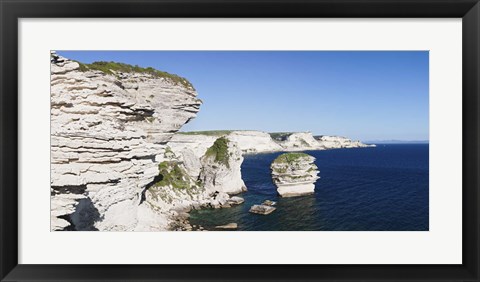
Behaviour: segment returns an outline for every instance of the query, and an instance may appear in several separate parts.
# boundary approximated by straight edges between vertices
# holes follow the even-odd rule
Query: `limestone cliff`
[[[320,145],[321,146],[328,149],[345,148],[357,148],[374,147],[377,145],[369,144],[365,144],[359,141],[354,141],[350,139],[345,137],[335,136],[327,136],[323,135],[325,136],[315,136],[315,138]]]
[[[315,188],[314,184],[319,177],[318,176],[319,171],[316,165],[314,164],[315,158],[307,154],[301,153],[286,153],[277,157],[271,164],[272,176],[273,181],[277,187],[277,192],[283,197],[288,197],[304,195],[313,193]]]
[[[286,135],[284,141],[278,141],[278,142],[284,151],[295,151],[318,150],[328,149],[317,141],[310,132],[296,132],[298,133],[293,133]]]
[[[147,186],[151,184],[158,175],[166,144],[180,127],[196,116],[201,104],[194,89],[185,79],[151,69],[142,69],[137,67],[129,69],[122,65],[117,69],[109,69],[110,64],[84,65],[52,53],[51,60],[51,230],[69,229],[76,230],[135,230],[141,226],[146,213],[152,212],[142,204],[142,194]]]

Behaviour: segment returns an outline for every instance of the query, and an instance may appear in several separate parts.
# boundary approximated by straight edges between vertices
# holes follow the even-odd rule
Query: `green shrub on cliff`
[[[204,157],[213,157],[215,161],[215,162],[226,165],[228,168],[229,166],[229,159],[228,144],[229,140],[225,137],[219,137],[210,148],[208,148],[206,152]]]
[[[279,156],[272,162],[271,167],[272,171],[278,174],[285,174],[290,168],[297,169],[304,169],[299,167],[301,163],[300,160],[304,158],[309,159],[312,157],[308,154],[302,153],[284,153]],[[315,164],[311,164],[309,169],[307,170],[307,174],[303,175],[284,175],[281,177],[285,177],[295,181],[299,180],[306,179],[310,177],[310,173],[317,168]]]
[[[176,199],[191,199],[196,195],[203,192],[204,188],[200,180],[194,181],[188,174],[180,162],[173,160],[161,162],[158,166],[159,170],[159,174],[155,179],[156,182],[146,189],[149,193],[146,200],[151,204],[154,209],[158,207],[156,201],[161,200],[164,202],[171,204]],[[167,149],[166,151],[172,152]]]
[[[309,155],[304,153],[284,153],[276,158],[273,162],[274,163],[291,163],[297,161],[302,158],[309,157]]]
[[[90,64],[86,64],[76,61],[80,66],[79,70],[83,72],[90,70],[95,70],[100,71],[106,74],[114,75],[114,72],[119,72],[130,73],[134,72],[141,73],[146,73],[151,75],[157,78],[165,78],[173,82],[193,89],[193,85],[186,79],[175,74],[171,74],[167,72],[157,70],[151,67],[144,68],[137,65],[131,65],[117,62],[97,61]]]
[[[159,164],[159,173],[162,177],[162,179],[153,185],[157,187],[170,186],[179,189],[186,189],[191,188],[192,184],[191,185],[189,177],[184,169],[180,167],[178,163],[174,161],[165,161]]]

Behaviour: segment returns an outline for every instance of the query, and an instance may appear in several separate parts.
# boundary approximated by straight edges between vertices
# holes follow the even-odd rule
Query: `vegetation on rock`
[[[171,204],[174,200],[180,198],[191,197],[203,191],[204,189],[201,182],[192,180],[180,163],[174,160],[170,160],[168,161],[164,161],[159,164],[159,173],[155,180],[156,182],[147,190],[149,193],[151,201],[147,197],[147,202],[151,204],[154,209],[156,205],[155,202],[161,199],[163,202]],[[173,154],[173,152],[167,147],[165,154]]]
[[[225,137],[219,137],[210,148],[208,148],[205,154],[205,157],[210,157],[214,158],[215,162],[226,165],[228,168],[229,166],[229,159],[228,144],[229,140]]]
[[[302,158],[307,158],[311,157],[307,154],[303,153],[284,153],[276,158],[273,162],[274,164],[283,163],[291,163],[297,161]]]
[[[159,173],[162,177],[162,179],[153,185],[156,187],[170,186],[174,188],[181,189],[186,189],[191,188],[192,184],[191,183],[188,175],[186,171],[182,168],[179,165],[176,161],[164,161],[159,164]]]
[[[90,64],[86,64],[76,61],[80,65],[79,70],[83,72],[90,70],[95,70],[100,71],[106,74],[116,75],[116,72],[131,73],[135,72],[138,73],[144,73],[149,74],[157,78],[164,78],[169,80],[173,82],[193,89],[193,85],[186,79],[177,75],[155,69],[151,67],[144,68],[137,65],[131,65],[123,63],[102,61],[97,61]]]
[[[273,161],[271,165],[272,173],[272,177],[274,181],[277,185],[285,183],[299,183],[312,181],[312,183],[319,177],[315,176],[318,174],[317,167],[313,162],[314,158],[308,154],[302,153],[286,153],[279,156]]]

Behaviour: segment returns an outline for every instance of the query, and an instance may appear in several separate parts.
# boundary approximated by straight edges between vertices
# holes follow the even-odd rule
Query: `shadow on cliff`
[[[139,205],[141,205],[146,199],[146,195],[145,195],[147,190],[158,182],[162,181],[163,179],[163,175],[159,174],[160,175],[155,176],[153,180],[145,186],[145,187],[141,193]]]
[[[93,204],[90,198],[80,199],[75,211],[75,212],[69,215],[64,216],[60,217],[68,221],[71,225],[63,229],[66,231],[98,231],[98,229],[94,226],[95,222],[103,220],[97,208]]]
[[[75,212],[71,214],[60,216],[58,217],[67,221],[71,224],[62,230],[66,231],[98,231],[98,229],[94,227],[95,222],[102,220],[102,218],[97,208],[93,204],[90,198],[88,197],[79,200],[75,208]],[[71,185],[67,186],[52,186],[52,195],[61,194],[68,194],[85,195],[87,189],[86,185]]]

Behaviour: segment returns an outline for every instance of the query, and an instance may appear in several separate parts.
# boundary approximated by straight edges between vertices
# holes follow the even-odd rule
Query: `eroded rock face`
[[[171,149],[179,158],[183,162],[186,169],[189,174],[192,178],[197,179],[199,176],[202,166],[201,158],[205,155],[205,153],[213,144],[219,137],[217,136],[197,135],[175,134],[169,142],[168,145]]]
[[[212,203],[215,199],[206,191],[202,184],[191,177],[187,172],[181,160],[167,147],[161,162],[158,166],[159,173],[152,183],[146,186],[143,194],[141,207],[148,211],[154,211],[153,216],[150,212],[149,216],[142,219],[140,226],[137,226],[136,230],[161,230],[170,229],[183,230],[185,226],[171,226],[172,224],[178,224],[179,215],[182,215],[193,208],[210,207]],[[167,219],[164,226],[158,226],[158,214]]]
[[[314,164],[315,158],[309,155],[302,153],[286,153],[277,157],[271,164],[272,176],[273,181],[277,188],[277,192],[283,197],[288,197],[304,195],[313,193],[315,188],[314,184],[319,178],[318,174],[319,172],[317,166]]]
[[[101,230],[135,230],[145,218],[162,226],[168,223],[151,215],[156,212],[140,204],[143,191],[159,173],[158,166],[162,159],[166,144],[180,127],[196,116],[201,104],[194,89],[162,77],[156,77],[147,73],[122,73],[106,74],[100,71],[90,70],[80,70],[80,64],[52,53],[51,58],[51,168],[52,230],[60,230],[66,228],[93,228]]]

